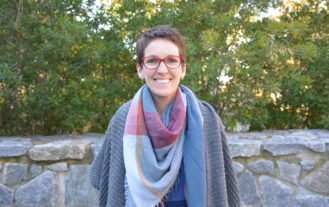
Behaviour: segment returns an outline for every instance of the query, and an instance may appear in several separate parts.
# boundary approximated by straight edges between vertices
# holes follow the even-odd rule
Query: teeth
[[[156,82],[161,83],[168,83],[169,81],[169,79],[162,80],[158,80],[157,78]]]

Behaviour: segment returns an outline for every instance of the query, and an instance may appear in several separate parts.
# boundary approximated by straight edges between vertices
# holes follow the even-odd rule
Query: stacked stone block
[[[233,160],[233,166],[238,179],[241,195],[241,204],[245,207],[253,206],[276,207],[288,206],[299,207],[322,207],[329,206],[329,130],[267,130],[262,132],[238,133],[228,134],[229,146]]]
[[[273,207],[329,207],[329,130],[267,130],[262,132],[236,133],[228,133],[227,136],[234,169],[238,180],[241,194],[241,206],[246,207],[256,206]],[[98,152],[103,140],[103,135],[97,134],[86,134],[82,135],[66,135],[46,137],[37,136],[31,137],[0,137],[0,207],[26,207],[30,206],[37,207],[89,207],[98,206],[98,192],[89,184],[88,172],[91,162]]]
[[[88,172],[93,156],[91,148],[97,146],[101,145],[103,135],[89,134],[77,136],[70,135],[66,136],[38,137],[29,138],[25,137],[0,137],[0,207],[59,207],[63,206],[86,207],[98,206],[98,192],[90,184],[88,176]]]

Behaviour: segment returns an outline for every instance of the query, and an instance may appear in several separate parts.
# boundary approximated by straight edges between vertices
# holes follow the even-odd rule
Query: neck
[[[157,111],[161,118],[163,112],[167,106],[170,102],[171,101],[170,99],[166,100],[158,100],[154,99],[154,101],[155,107]]]
[[[175,97],[177,92],[176,90],[176,93],[173,94],[169,96],[164,97],[158,96],[156,95],[151,92],[151,94],[155,107],[157,111],[157,112],[160,116],[161,117],[163,112],[167,106]]]

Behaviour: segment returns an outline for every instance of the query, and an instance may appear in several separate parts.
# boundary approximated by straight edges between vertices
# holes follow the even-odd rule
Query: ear
[[[142,72],[142,68],[140,64],[138,62],[136,65],[137,72],[140,79],[143,80],[144,78],[144,76]]]
[[[186,63],[185,63],[183,64],[182,65],[182,69],[181,80],[183,80],[186,74]]]

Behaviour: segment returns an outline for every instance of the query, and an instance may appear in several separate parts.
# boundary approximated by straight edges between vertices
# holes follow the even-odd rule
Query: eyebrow
[[[181,56],[178,54],[179,55],[175,54],[168,54],[170,55],[166,55],[165,57],[172,56]],[[148,55],[144,57],[150,57],[154,56],[155,57],[160,57],[156,55]]]

